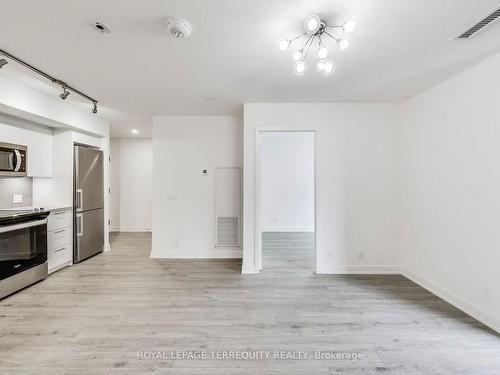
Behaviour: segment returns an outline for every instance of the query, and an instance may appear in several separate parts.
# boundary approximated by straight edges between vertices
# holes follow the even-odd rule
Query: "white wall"
[[[262,134],[261,146],[262,174],[262,212],[262,231],[314,232],[314,132],[266,132]]]
[[[397,272],[399,268],[400,242],[400,201],[399,136],[396,105],[392,104],[244,104],[244,221],[244,247],[243,272],[248,273],[256,272],[254,254],[255,236],[254,217],[255,151],[256,128],[316,130],[317,206],[317,271],[321,273],[338,272]]]
[[[112,231],[150,231],[152,226],[152,184],[153,162],[153,144],[152,139],[142,138],[111,138],[110,143],[110,186],[111,190],[110,201],[111,211],[110,218]]]
[[[481,320],[500,331],[500,123],[498,113],[500,93],[500,53],[406,102],[403,106],[403,166],[404,192],[406,197],[403,270],[404,274]]]
[[[153,230],[152,257],[177,258],[212,258],[241,257],[241,249],[215,248],[215,221],[214,202],[215,198],[214,167],[242,167],[242,124],[240,118],[221,116],[154,116],[153,121]],[[202,175],[203,168],[209,171],[207,176]]]

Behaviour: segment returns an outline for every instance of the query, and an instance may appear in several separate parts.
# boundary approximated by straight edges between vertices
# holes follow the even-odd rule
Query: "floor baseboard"
[[[476,307],[471,303],[467,301],[446,289],[438,286],[433,283],[414,273],[405,269],[401,269],[401,275],[412,281],[462,311],[479,321],[500,334],[500,321],[491,315]]]
[[[390,265],[351,265],[335,266],[331,265],[333,266],[320,267],[317,271],[318,274],[400,274],[400,269],[398,266]]]
[[[151,252],[150,257],[157,259],[242,259],[242,250],[218,250],[216,251],[199,252],[181,251],[172,251],[156,252]]]

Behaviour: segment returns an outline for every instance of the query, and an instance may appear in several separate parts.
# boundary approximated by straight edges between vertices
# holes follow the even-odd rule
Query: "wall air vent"
[[[216,225],[217,225],[217,242],[216,246],[229,247],[239,247],[239,224],[238,217],[218,217]]]
[[[467,39],[471,37],[478,32],[495,20],[500,17],[500,8],[498,8],[490,14],[480,21],[458,36],[457,37],[456,39]]]

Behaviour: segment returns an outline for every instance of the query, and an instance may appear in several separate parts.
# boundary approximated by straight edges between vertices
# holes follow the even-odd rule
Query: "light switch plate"
[[[23,199],[23,198],[22,194],[14,194],[13,197],[13,201],[11,202],[16,203],[22,203]]]

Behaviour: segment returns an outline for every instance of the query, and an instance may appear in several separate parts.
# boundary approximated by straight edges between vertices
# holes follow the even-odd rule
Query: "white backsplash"
[[[23,177],[0,177],[0,209],[7,209],[31,207],[33,204],[33,179],[29,177],[21,178]],[[17,203],[13,203],[14,195],[22,195],[22,202]]]

